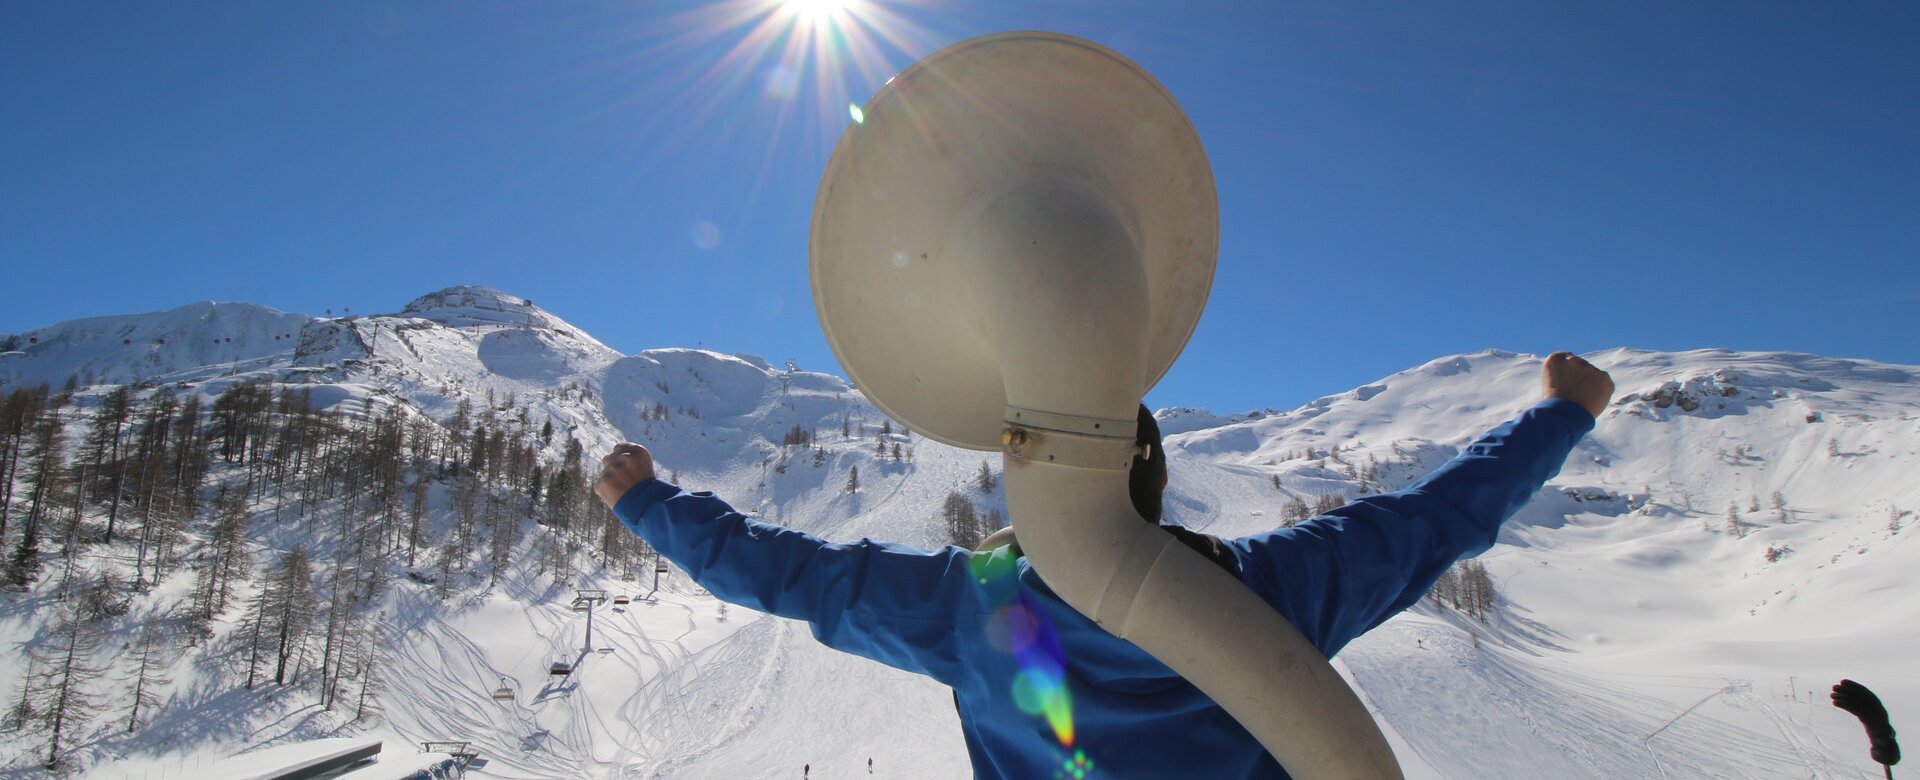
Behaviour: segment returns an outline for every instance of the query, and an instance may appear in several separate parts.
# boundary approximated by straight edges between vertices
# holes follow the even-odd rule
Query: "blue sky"
[[[1532,352],[1610,347],[1780,349],[1920,364],[1920,23],[1913,3],[1286,3],[853,0],[856,35],[828,34],[818,57],[783,54],[811,36],[775,23],[794,14],[776,2],[574,2],[97,3],[19,1],[0,6],[0,333],[82,316],[156,310],[204,299],[251,301],[290,311],[393,312],[417,295],[456,283],[483,283],[525,296],[623,350],[698,345],[838,372],[809,301],[805,252],[812,197],[847,108],[915,58],[963,38],[1009,29],[1045,28],[1099,40],[1141,63],[1171,89],[1196,123],[1215,167],[1222,208],[1222,245],[1212,302],[1186,353],[1149,402],[1230,410],[1298,404],[1446,354],[1496,347]]]

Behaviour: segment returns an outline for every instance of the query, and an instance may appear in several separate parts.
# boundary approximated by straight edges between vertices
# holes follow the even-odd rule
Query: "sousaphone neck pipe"
[[[986,264],[976,294],[1000,358],[1007,396],[1009,433],[1002,440],[1008,510],[1022,549],[1044,581],[1068,604],[1161,660],[1220,703],[1297,778],[1397,778],[1401,775],[1386,740],[1352,691],[1293,625],[1234,577],[1141,518],[1130,502],[1127,470],[1133,455],[1138,388],[1144,385],[1146,324],[1140,316],[1149,295],[1132,235],[1098,197],[1069,184],[1028,184],[1012,189],[982,210],[968,256]]]

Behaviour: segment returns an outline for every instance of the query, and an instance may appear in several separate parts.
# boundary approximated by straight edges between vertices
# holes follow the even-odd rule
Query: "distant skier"
[[[1134,644],[1113,636],[1054,595],[1019,553],[1017,541],[976,552],[953,547],[931,552],[888,542],[829,543],[812,535],[748,519],[710,493],[688,493],[657,479],[649,451],[627,442],[605,457],[595,492],[626,525],[717,597],[757,610],[807,622],[823,644],[936,679],[952,688],[974,772],[981,778],[1034,778],[1080,769],[1132,777],[1285,778],[1285,772],[1261,744],[1206,695]],[[1161,527],[1237,576],[1329,657],[1362,633],[1417,602],[1451,564],[1491,547],[1501,526],[1554,474],[1612,397],[1612,378],[1581,358],[1562,352],[1548,356],[1542,370],[1545,398],[1513,420],[1494,428],[1441,468],[1405,491],[1367,497],[1293,527],[1227,540],[1168,524]],[[1157,424],[1143,408],[1129,488],[1134,506],[1147,522],[1159,523],[1167,472]],[[1070,712],[1044,711],[1049,703],[1070,703]],[[1065,691],[1036,689],[1051,682]]]

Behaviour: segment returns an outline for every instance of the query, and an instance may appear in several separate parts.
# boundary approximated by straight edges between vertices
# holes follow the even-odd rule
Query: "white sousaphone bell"
[[[826,336],[849,376],[878,408],[924,436],[961,448],[1003,451],[1009,513],[1022,549],[1050,587],[1071,605],[1176,670],[1228,710],[1296,779],[1400,777],[1387,742],[1352,691],[1296,629],[1233,577],[1137,515],[1126,488],[1139,402],[1181,352],[1205,307],[1218,247],[1218,210],[1212,172],[1197,133],[1170,93],[1139,66],[1099,44],[1060,34],[1015,31],[956,43],[913,64],[879,91],[838,143],[816,198],[809,245],[813,295]]]

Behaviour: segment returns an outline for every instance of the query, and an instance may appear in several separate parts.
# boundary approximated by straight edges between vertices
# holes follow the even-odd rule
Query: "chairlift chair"
[[[613,600],[613,604],[616,606],[623,606],[629,604],[631,600],[629,596],[624,594],[616,596]]]
[[[582,613],[591,611],[593,605],[592,601],[585,599],[576,599],[572,604],[572,611]]]
[[[515,699],[515,693],[505,677],[500,677],[500,686],[493,691],[492,698],[497,701],[511,701]]]
[[[571,664],[565,661],[554,661],[550,668],[550,676],[563,677],[569,676],[572,670]]]

